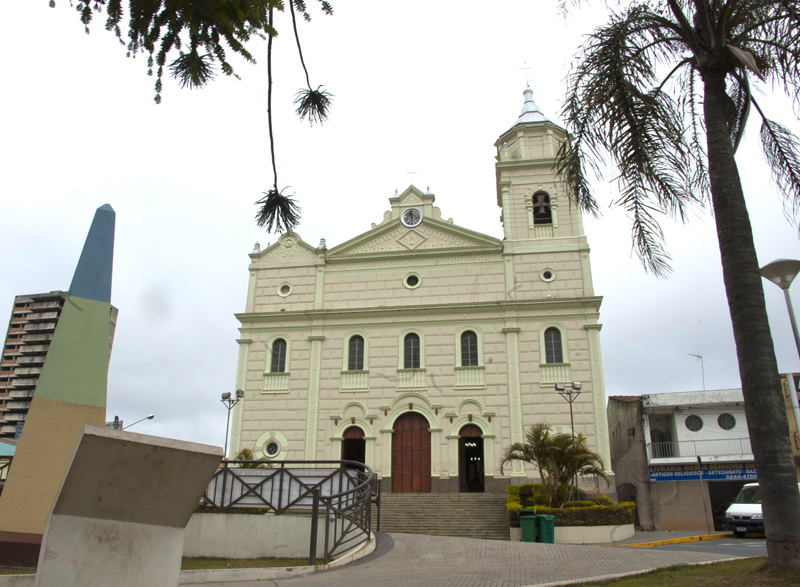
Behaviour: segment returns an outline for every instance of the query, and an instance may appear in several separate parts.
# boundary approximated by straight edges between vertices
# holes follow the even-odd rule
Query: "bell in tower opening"
[[[543,192],[538,192],[533,195],[534,221],[535,224],[552,224],[552,219],[549,195]]]

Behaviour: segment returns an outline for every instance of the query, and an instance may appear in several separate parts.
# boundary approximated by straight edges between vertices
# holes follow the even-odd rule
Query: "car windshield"
[[[760,504],[761,502],[760,486],[754,486],[752,487],[743,487],[739,493],[733,503],[755,503]]]

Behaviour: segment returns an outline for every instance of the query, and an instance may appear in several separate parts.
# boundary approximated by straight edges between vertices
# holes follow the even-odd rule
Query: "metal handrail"
[[[354,461],[284,461],[272,463],[261,461],[232,461],[224,460],[212,478],[203,497],[203,504],[222,514],[234,508],[269,508],[277,516],[294,510],[312,514],[312,532],[309,553],[309,564],[316,564],[316,548],[319,514],[324,511],[324,563],[371,538],[371,503],[374,474],[368,466]],[[242,465],[260,466],[262,468],[247,468]]]
[[[669,442],[653,442],[649,444],[649,458],[664,458],[708,456],[731,456],[752,455],[752,450],[749,438],[731,438],[729,439],[715,439]]]

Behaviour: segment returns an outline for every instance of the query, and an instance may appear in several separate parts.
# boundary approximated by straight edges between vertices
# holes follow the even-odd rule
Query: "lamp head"
[[[241,399],[244,397],[244,391],[241,389],[237,389],[236,392],[236,398],[240,400]]]
[[[146,418],[147,420],[151,420],[154,419],[155,415],[156,414],[149,414]]]
[[[582,387],[582,383],[580,382],[572,382],[572,386],[573,390],[578,391],[580,391]]]
[[[557,383],[554,384],[555,389],[557,392],[561,392],[565,391],[565,384]]]
[[[764,277],[777,285],[784,290],[788,289],[793,281],[800,271],[800,261],[791,259],[779,259],[760,268],[760,274]]]
[[[221,396],[222,401],[225,401],[230,399],[231,397],[231,393],[229,392],[223,392]]]

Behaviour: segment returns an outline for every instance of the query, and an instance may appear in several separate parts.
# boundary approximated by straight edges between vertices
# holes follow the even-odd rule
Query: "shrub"
[[[588,507],[599,505],[595,502],[590,500],[577,500],[575,501],[565,502],[563,506],[565,508]]]
[[[610,498],[603,494],[595,494],[593,495],[589,495],[585,498],[592,501],[599,505],[608,506],[612,506],[613,502]]]
[[[624,502],[616,505],[605,495],[592,495],[579,491],[581,499],[564,503],[563,507],[559,508],[549,507],[549,495],[543,484],[524,484],[519,486],[510,485],[507,489],[507,514],[510,527],[520,527],[519,512],[524,509],[529,510],[535,510],[537,514],[550,515],[555,516],[555,526],[581,526],[620,525],[633,523],[635,503],[631,502]]]
[[[596,526],[632,524],[634,520],[634,512],[635,504],[631,502],[625,502],[618,505],[604,506],[594,504],[590,506],[557,508],[541,507],[536,508],[536,513],[542,515],[551,515],[555,517],[555,526]],[[519,509],[516,513],[517,523],[519,518]]]
[[[509,502],[507,505],[507,514],[510,527],[520,527],[519,512],[523,507],[518,503],[513,503]]]

